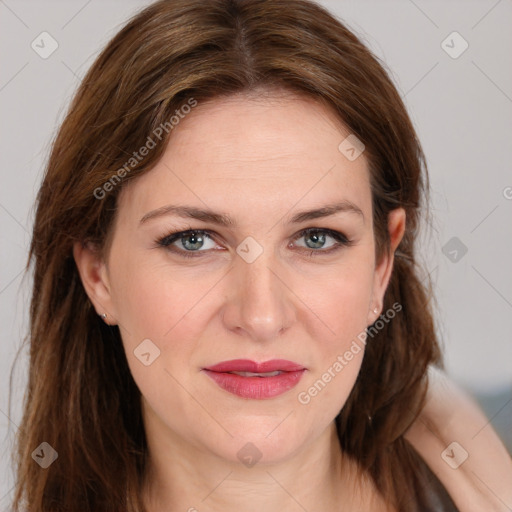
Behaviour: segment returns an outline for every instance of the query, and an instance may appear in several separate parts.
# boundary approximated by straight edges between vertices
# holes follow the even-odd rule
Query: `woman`
[[[19,442],[15,510],[27,503],[30,511],[297,510],[393,511],[436,510],[505,510],[511,470],[509,457],[490,427],[485,434],[486,456],[464,429],[445,409],[458,402],[456,396],[446,402],[426,378],[429,367],[441,364],[428,290],[418,278],[414,242],[428,182],[423,153],[401,99],[381,65],[352,33],[319,6],[302,0],[168,0],[155,3],[133,18],[106,47],[82,82],[54,144],[39,196],[30,256],[35,265],[31,317],[29,390]],[[456,413],[478,422],[482,415],[471,403]],[[484,479],[473,470],[484,467]]]

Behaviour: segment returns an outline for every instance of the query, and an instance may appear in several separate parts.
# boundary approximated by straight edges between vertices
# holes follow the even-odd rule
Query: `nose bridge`
[[[293,320],[293,313],[288,290],[279,274],[279,269],[272,251],[268,250],[262,252],[254,261],[249,262],[240,256],[235,263],[235,268],[231,274],[233,294],[224,314],[224,320],[232,330],[245,331],[256,340],[270,339],[279,335],[282,330],[290,326]]]

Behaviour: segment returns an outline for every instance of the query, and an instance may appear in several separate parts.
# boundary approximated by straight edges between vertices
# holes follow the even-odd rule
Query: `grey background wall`
[[[512,235],[512,68],[510,62],[512,7],[511,0],[447,1],[406,0],[368,1],[324,0],[320,3],[331,9],[362,37],[388,67],[405,100],[426,152],[431,176],[434,223],[432,232],[425,231],[420,247],[426,269],[434,280],[439,307],[437,324],[445,346],[447,372],[477,398],[506,443],[512,448]],[[128,17],[149,2],[84,0],[52,1],[0,0],[0,63],[1,153],[0,224],[1,253],[0,282],[1,355],[0,360],[0,423],[1,445],[0,483],[0,510],[6,510],[14,481],[10,461],[10,452],[21,414],[21,405],[27,372],[27,350],[22,351],[12,376],[13,394],[9,411],[9,380],[14,358],[27,329],[30,277],[22,280],[33,217],[33,204],[51,142],[75,88],[97,54]]]

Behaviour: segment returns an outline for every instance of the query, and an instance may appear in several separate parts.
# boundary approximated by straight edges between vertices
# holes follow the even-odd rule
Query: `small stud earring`
[[[378,313],[378,308],[376,308],[372,311],[376,314]]]
[[[104,321],[107,317],[107,314],[105,313],[104,312],[101,316],[101,317]]]

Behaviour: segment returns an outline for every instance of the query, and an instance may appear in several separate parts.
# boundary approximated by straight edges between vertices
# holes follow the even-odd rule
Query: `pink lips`
[[[222,362],[203,369],[206,374],[225,390],[243,398],[258,399],[272,398],[285,392],[294,387],[299,381],[306,369],[302,365],[286,360],[271,360],[260,363],[242,359]],[[244,375],[245,373],[262,375]]]

